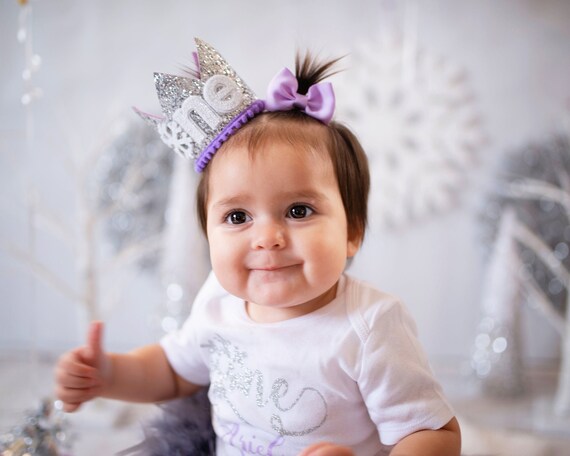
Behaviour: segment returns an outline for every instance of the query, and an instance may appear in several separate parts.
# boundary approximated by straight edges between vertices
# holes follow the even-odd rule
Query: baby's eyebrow
[[[247,200],[248,199],[240,195],[237,196],[229,197],[227,197],[215,202],[212,206],[214,208],[221,208],[234,207],[244,205]]]
[[[295,199],[302,200],[309,200],[318,201],[328,199],[325,193],[315,190],[302,190],[300,191],[296,191],[288,192],[284,193],[284,197],[295,200]]]
[[[294,191],[286,191],[279,195],[282,199],[292,201],[290,202],[303,201],[318,203],[327,200],[326,194],[317,190],[296,190]],[[234,196],[229,196],[216,201],[212,205],[212,209],[224,209],[245,206],[253,200],[256,197],[251,195],[238,195]]]

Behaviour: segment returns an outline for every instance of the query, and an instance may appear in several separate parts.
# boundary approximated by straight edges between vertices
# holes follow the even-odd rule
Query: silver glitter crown
[[[264,102],[257,99],[255,95],[220,54],[211,46],[200,39],[195,38],[197,53],[194,54],[197,61],[197,73],[195,78],[184,77],[161,73],[154,73],[155,85],[164,116],[156,116],[134,109],[138,114],[157,129],[162,140],[171,148],[183,157],[195,159],[195,169],[199,172],[203,171],[209,161],[225,140],[246,122],[264,109]]]

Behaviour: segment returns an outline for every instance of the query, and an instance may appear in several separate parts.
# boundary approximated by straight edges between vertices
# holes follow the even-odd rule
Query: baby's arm
[[[437,430],[420,430],[405,437],[397,443],[391,451],[390,456],[412,456],[416,455],[427,456],[459,456],[461,451],[461,437],[460,428],[457,419],[455,417],[444,426]]]
[[[105,353],[102,346],[102,334],[103,326],[101,322],[93,322],[89,328],[87,345],[68,352],[61,357],[56,368],[56,395],[63,402],[65,411],[70,412],[77,410],[81,404],[97,397],[103,397],[135,402],[155,402],[190,395],[201,388],[184,380],[173,371],[162,348],[158,344],[146,346],[125,354]]]
[[[461,449],[461,438],[459,425],[455,417],[444,426],[437,430],[426,430],[418,431],[405,437],[394,446],[389,456],[459,456]],[[348,447],[340,446],[326,442],[322,442],[311,446],[304,450],[299,456],[354,456],[353,452]]]

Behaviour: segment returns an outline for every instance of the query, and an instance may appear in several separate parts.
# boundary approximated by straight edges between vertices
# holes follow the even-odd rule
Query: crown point
[[[242,119],[244,115],[250,119],[253,106],[258,113],[261,101],[256,99],[255,95],[220,54],[210,45],[196,36],[198,78],[191,78],[158,72],[154,73],[155,86],[164,117],[152,116],[134,108],[138,115],[155,126],[164,142],[182,156],[189,158],[197,158],[197,169],[203,170],[214,153],[235,129],[236,121]]]

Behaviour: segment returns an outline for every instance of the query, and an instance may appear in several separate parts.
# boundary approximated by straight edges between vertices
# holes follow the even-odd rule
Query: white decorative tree
[[[168,193],[170,167],[159,163],[168,152],[162,142],[142,122],[135,132],[123,125],[123,129],[87,153],[65,156],[62,163],[68,171],[75,193],[75,210],[67,211],[74,216],[66,220],[44,202],[37,188],[28,202],[34,215],[30,229],[34,231],[40,230],[48,232],[61,243],[61,249],[69,249],[73,254],[78,275],[76,282],[60,277],[56,271],[42,263],[32,252],[9,245],[4,248],[28,267],[34,275],[48,284],[71,301],[80,305],[85,309],[88,320],[100,319],[117,306],[121,293],[126,287],[136,271],[132,266],[152,255],[156,255],[162,249],[163,235],[162,226],[150,221],[153,229],[141,230],[148,218],[164,220],[165,201],[161,202],[155,185],[151,185],[156,179],[156,173],[167,173],[163,193]],[[119,173],[113,163],[124,153],[130,158],[120,160]],[[117,240],[117,229],[126,233]],[[110,238],[115,249],[107,248]],[[115,120],[114,125],[122,123]]]
[[[526,277],[524,288],[528,295],[530,301],[560,335],[562,342],[562,357],[557,390],[554,402],[554,412],[561,417],[570,417],[570,307],[569,303],[570,295],[570,273],[558,254],[547,243],[520,221],[516,221],[513,232],[516,240],[535,254],[554,276],[566,289],[566,299],[565,314],[561,314],[554,307],[551,300],[547,297],[531,273]],[[561,183],[560,187],[545,181],[529,178],[524,178],[509,184],[506,188],[507,195],[512,198],[543,201],[555,203],[562,207],[566,215],[567,220],[570,220],[570,177],[561,168],[560,173]]]
[[[516,212],[510,232],[518,247],[518,255],[521,266],[519,281],[527,302],[534,309],[547,321],[561,338],[561,363],[559,371],[558,384],[552,406],[537,405],[543,418],[537,419],[537,424],[549,422],[545,426],[568,425],[570,417],[570,178],[570,135],[566,130],[517,149],[503,156],[494,179],[494,188],[487,197],[482,215],[483,225],[483,238],[487,238],[489,246],[495,245],[501,232],[502,222],[508,210]],[[555,417],[553,422],[547,415]]]
[[[209,255],[206,240],[200,230],[196,212],[195,200],[196,186],[198,177],[193,168],[191,162],[176,155],[173,162],[174,168],[170,189],[170,193],[166,215],[167,221],[160,268],[161,279],[166,293],[166,312],[162,315],[159,324],[163,332],[169,332],[178,329],[186,318],[188,314],[195,296],[210,271]]]
[[[517,223],[515,211],[510,207],[504,211],[500,221],[498,232],[487,267],[482,297],[482,318],[479,325],[472,356],[472,367],[480,379],[485,392],[500,396],[516,396],[524,390],[524,382],[521,361],[520,330],[520,307],[524,300],[520,275],[520,266],[519,251],[514,233]]]

